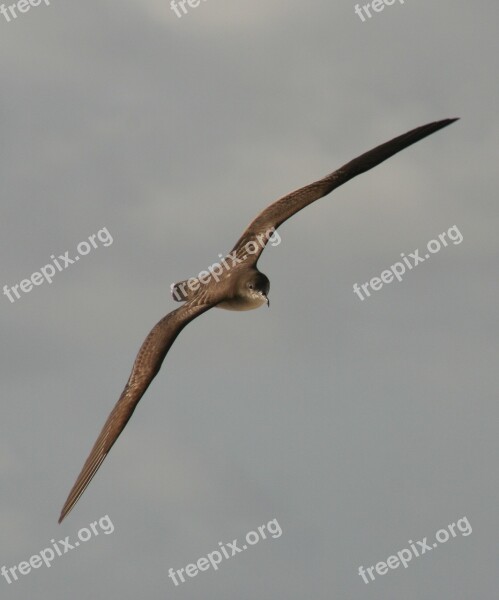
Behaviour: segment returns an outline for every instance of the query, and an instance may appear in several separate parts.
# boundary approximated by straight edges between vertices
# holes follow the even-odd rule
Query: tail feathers
[[[184,280],[171,285],[171,289],[172,295],[174,300],[178,302],[184,302],[190,299],[193,292],[191,288],[198,289],[199,285],[197,278],[189,278],[191,279]]]

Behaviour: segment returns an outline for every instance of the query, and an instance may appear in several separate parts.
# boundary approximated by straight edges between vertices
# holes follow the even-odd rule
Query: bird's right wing
[[[59,524],[71,510],[83,493],[132,415],[139,401],[151,382],[158,372],[168,351],[181,331],[190,321],[211,308],[212,304],[196,304],[186,303],[181,307],[171,312],[158,322],[147,336],[140,349],[135,360],[129,379],[120,397],[109,416],[88,457],[62,509],[59,519]]]

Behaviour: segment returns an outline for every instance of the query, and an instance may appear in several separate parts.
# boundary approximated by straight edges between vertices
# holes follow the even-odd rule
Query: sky
[[[270,599],[465,600],[497,596],[497,442],[498,152],[497,3],[454,0],[358,4],[320,0],[313,2],[203,0],[173,11],[168,0],[42,1],[37,7],[21,1],[0,13],[1,135],[0,297],[2,398],[0,426],[1,527],[0,586],[2,599],[170,598],[195,600]],[[270,278],[270,306],[247,312],[209,310],[182,332],[126,428],[71,514],[58,526],[59,512],[106,418],[124,387],[139,346],[154,324],[176,307],[169,284],[197,274],[230,250],[248,223],[273,200],[321,177],[370,148],[421,124],[452,116],[461,120],[421,141],[306,208],[279,228],[281,243],[266,248],[257,266]]]

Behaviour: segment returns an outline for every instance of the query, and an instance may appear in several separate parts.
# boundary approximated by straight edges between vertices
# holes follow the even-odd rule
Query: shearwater
[[[217,280],[211,278],[206,285],[192,286],[186,291],[184,281],[174,285],[174,299],[184,302],[182,306],[168,314],[156,324],[147,336],[139,350],[126,385],[103,427],[62,509],[59,519],[59,524],[71,510],[83,493],[132,415],[139,401],[158,372],[168,351],[183,328],[198,316],[214,307],[236,310],[251,310],[269,302],[268,295],[270,284],[269,279],[257,269],[257,262],[269,238],[268,232],[276,229],[289,218],[316,200],[321,198],[354,177],[372,168],[408,146],[452,123],[458,119],[446,119],[421,126],[378,146],[354,159],[325,177],[277,200],[261,212],[250,224],[236,243],[229,256],[239,261]],[[252,241],[257,250],[248,257],[246,247]],[[179,290],[183,291],[179,299]]]

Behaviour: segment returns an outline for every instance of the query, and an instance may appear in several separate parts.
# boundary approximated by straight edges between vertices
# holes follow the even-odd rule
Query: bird
[[[109,415],[62,508],[58,522],[62,521],[75,506],[131,417],[140,400],[159,371],[166,355],[182,330],[193,320],[214,307],[238,311],[255,309],[265,304],[270,305],[268,297],[270,282],[267,276],[258,270],[257,263],[268,241],[285,221],[313,202],[325,196],[354,177],[367,171],[409,146],[458,120],[457,118],[448,118],[420,126],[394,138],[364,153],[323,178],[290,193],[275,201],[266,208],[250,223],[227,256],[219,263],[208,271],[201,272],[198,277],[176,283],[171,287],[173,299],[183,304],[165,316],[152,328],[139,349],[128,380],[117,402]]]

